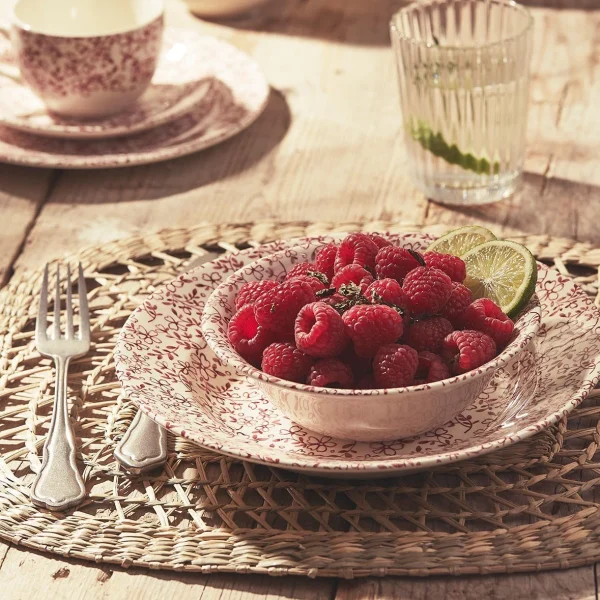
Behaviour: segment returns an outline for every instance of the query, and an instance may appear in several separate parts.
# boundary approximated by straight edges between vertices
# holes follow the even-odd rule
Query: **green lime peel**
[[[449,145],[444,138],[441,133],[434,133],[425,123],[419,122],[416,126],[408,126],[414,140],[418,142],[424,149],[441,158],[450,164],[454,164],[460,166],[464,169],[472,171],[478,174],[498,174],[500,170],[500,163],[497,161],[491,164],[489,160],[483,157],[478,159],[471,153],[464,153],[460,151],[456,144]]]

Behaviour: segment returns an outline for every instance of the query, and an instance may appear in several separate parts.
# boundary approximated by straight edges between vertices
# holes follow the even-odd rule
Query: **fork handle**
[[[76,464],[76,452],[75,439],[68,414],[67,391],[67,371],[69,363],[69,358],[61,357],[54,357],[56,369],[56,387],[52,418],[46,441],[43,450],[43,456],[41,468],[34,482],[31,493],[32,502],[52,510],[61,510],[75,505],[82,501],[86,495],[85,486]]]
[[[142,473],[152,470],[165,463],[167,459],[167,433],[165,429],[156,423],[139,410],[113,453],[121,465],[130,472],[135,474]]]

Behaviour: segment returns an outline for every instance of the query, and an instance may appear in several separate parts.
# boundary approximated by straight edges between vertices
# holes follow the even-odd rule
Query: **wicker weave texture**
[[[422,227],[379,222],[359,223],[205,225],[124,240],[80,253],[88,283],[94,347],[89,355],[75,362],[69,378],[73,414],[89,497],[82,506],[61,514],[35,508],[29,500],[28,490],[39,464],[52,404],[53,374],[50,362],[35,352],[33,333],[40,273],[24,273],[14,278],[0,297],[0,537],[45,551],[102,562],[180,570],[250,572],[350,577],[393,574],[420,575],[521,571],[574,566],[595,561],[600,551],[600,501],[595,492],[600,476],[596,453],[600,439],[600,395],[597,391],[566,421],[524,442],[476,460],[396,479],[352,482],[312,478],[222,457],[172,435],[169,440],[169,460],[164,470],[136,478],[123,472],[113,458],[113,450],[135,414],[135,407],[122,395],[114,373],[112,350],[121,325],[145,296],[183,270],[194,257],[209,252],[219,253],[267,241],[335,231],[417,231]],[[519,237],[539,258],[575,279],[598,302],[599,248],[544,236]],[[427,228],[428,232],[441,233],[444,228]]]

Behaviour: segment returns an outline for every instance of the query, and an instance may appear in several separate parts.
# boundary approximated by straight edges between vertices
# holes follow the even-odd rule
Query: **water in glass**
[[[518,187],[523,167],[528,99],[532,20],[526,9],[508,0],[426,0],[412,4],[398,12],[391,21],[391,36],[397,63],[404,131],[411,167],[417,186],[430,198],[446,204],[477,204],[491,202],[509,196]]]

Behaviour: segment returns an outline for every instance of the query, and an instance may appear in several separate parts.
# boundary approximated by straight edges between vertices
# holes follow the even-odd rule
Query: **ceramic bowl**
[[[223,363],[252,379],[269,400],[293,421],[319,434],[361,441],[387,440],[414,436],[425,431],[433,430],[449,421],[473,402],[490,382],[496,371],[516,359],[534,338],[541,320],[540,306],[535,296],[517,319],[513,339],[496,358],[477,369],[442,381],[410,387],[368,390],[323,388],[295,383],[269,375],[247,363],[233,348],[226,337],[228,324],[235,311],[235,298],[241,286],[248,282],[266,279],[283,280],[290,269],[299,262],[312,261],[320,244],[308,242],[306,246],[288,249],[258,260],[242,268],[230,277],[215,290],[205,305],[202,321],[202,331],[207,343]]]
[[[160,55],[162,35],[164,26],[164,0],[103,0],[97,3],[86,0],[17,0],[12,11],[10,33],[13,53],[22,79],[45,104],[50,111],[60,116],[81,119],[95,119],[115,114],[132,106],[150,84]]]

